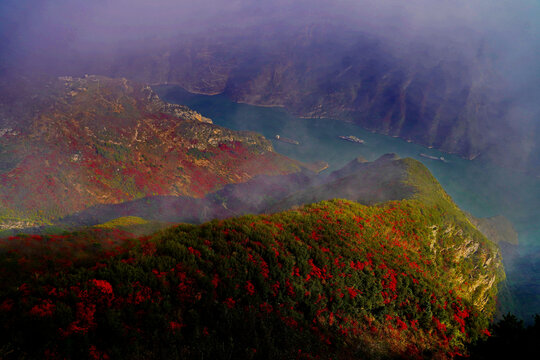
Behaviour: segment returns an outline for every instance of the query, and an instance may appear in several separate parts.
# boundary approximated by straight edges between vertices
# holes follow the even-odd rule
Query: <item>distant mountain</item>
[[[100,358],[129,359],[137,358],[278,359],[403,359],[448,359],[467,352],[467,345],[485,336],[494,308],[497,283],[504,277],[499,251],[461,215],[443,201],[434,203],[424,198],[366,206],[344,200],[326,201],[271,215],[247,216],[214,221],[197,226],[185,224],[161,231],[150,237],[132,238],[124,231],[110,228],[111,223],[101,228],[58,236],[18,236],[0,241],[0,358]],[[124,223],[141,224],[141,219],[129,218]]]
[[[0,107],[0,228],[10,228],[47,223],[51,220],[99,204],[113,204],[154,195],[166,195],[200,197],[231,183],[244,182],[260,174],[274,175],[291,173],[301,170],[301,164],[274,152],[271,143],[260,135],[250,132],[232,131],[212,124],[210,120],[184,106],[165,103],[147,86],[121,79],[113,79],[97,76],[87,76],[83,78],[62,77],[52,81],[22,81],[2,84]]]
[[[319,24],[307,26],[260,26],[241,33],[229,30],[209,35],[178,36],[175,41],[159,42],[135,51],[127,48],[94,61],[80,62],[72,69],[76,73],[88,68],[95,72],[128,78],[154,84],[177,84],[192,92],[207,94],[225,94],[235,101],[266,106],[283,106],[296,115],[306,117],[324,117],[342,119],[382,133],[408,139],[471,159],[480,155],[503,164],[516,166],[526,164],[537,166],[536,140],[534,122],[530,122],[532,132],[524,132],[514,126],[511,117],[516,116],[516,95],[511,93],[501,75],[492,64],[494,60],[487,55],[483,43],[460,44],[458,52],[452,43],[422,45],[421,41],[414,44],[398,44],[350,29],[343,25]],[[520,122],[526,121],[522,115],[518,117]]]
[[[502,245],[504,242],[506,246],[512,245],[517,246],[518,244],[518,233],[511,222],[503,216],[495,216],[487,218],[476,218],[469,214],[468,216],[471,221],[480,231],[497,244]]]

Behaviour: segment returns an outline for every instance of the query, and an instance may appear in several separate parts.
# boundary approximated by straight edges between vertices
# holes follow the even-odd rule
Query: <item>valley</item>
[[[243,104],[236,104],[223,95],[211,96],[192,94],[178,87],[170,86],[158,86],[155,90],[167,101],[185,104],[211,117],[215,123],[234,129],[255,131],[270,139],[277,133],[298,139],[302,145],[294,146],[274,141],[276,151],[295,159],[305,162],[323,160],[329,163],[329,172],[337,170],[352,159],[359,156],[371,162],[386,153],[395,153],[402,157],[411,157],[421,162],[429,169],[460,208],[480,218],[502,215],[511,221],[519,235],[519,246],[509,245],[506,267],[510,286],[515,293],[522,294],[512,303],[507,303],[506,311],[513,311],[529,321],[540,308],[540,293],[530,291],[540,280],[535,272],[530,272],[530,258],[538,257],[540,250],[538,243],[540,236],[540,207],[540,180],[531,174],[499,166],[481,159],[471,161],[452,154],[448,154],[397,138],[374,133],[357,126],[330,119],[304,119],[298,118],[279,108],[260,107]],[[365,140],[365,144],[357,144],[343,141],[337,137],[344,134],[353,135]],[[435,161],[421,156],[422,152],[438,158],[443,156],[447,162]],[[519,305],[520,300],[526,303],[525,307]]]
[[[0,360],[156,360],[498,360],[540,358],[540,14],[540,1],[326,0],[197,0],[106,0],[1,0],[0,5]]]
[[[120,276],[115,269],[120,263],[129,265],[140,262],[152,262],[157,248],[175,245],[157,257],[155,261],[162,262],[181,242],[188,241],[175,266],[178,270],[193,266],[181,276],[187,283],[182,283],[178,299],[174,292],[167,296],[175,302],[178,314],[194,314],[202,310],[220,317],[223,309],[186,298],[187,291],[196,294],[208,293],[198,278],[207,261],[214,261],[214,266],[222,267],[219,259],[190,263],[192,254],[197,258],[208,250],[199,248],[200,240],[192,243],[190,232],[200,228],[206,241],[210,235],[214,240],[204,243],[217,244],[219,234],[213,227],[229,224],[222,232],[227,235],[231,225],[237,235],[245,231],[246,221],[257,218],[267,225],[268,217],[279,230],[286,226],[292,229],[295,239],[310,233],[309,253],[320,239],[316,232],[323,231],[329,244],[319,245],[323,254],[335,246],[336,238],[346,237],[346,244],[354,241],[347,224],[353,215],[366,211],[376,217],[365,223],[359,220],[362,230],[375,220],[386,224],[393,212],[399,209],[398,220],[391,228],[378,229],[363,239],[369,240],[361,252],[367,251],[369,265],[380,241],[390,241],[388,245],[382,244],[381,261],[372,267],[375,284],[380,280],[382,303],[372,308],[374,300],[368,300],[362,308],[368,307],[362,318],[350,317],[346,311],[358,312],[349,302],[367,289],[363,284],[356,290],[348,285],[349,298],[333,306],[329,318],[316,317],[322,327],[312,328],[301,340],[291,334],[292,343],[278,350],[270,342],[263,346],[266,353],[275,353],[277,357],[286,357],[285,353],[300,341],[307,343],[306,354],[314,350],[327,355],[348,358],[351,355],[404,357],[409,352],[425,358],[452,358],[467,351],[468,342],[485,337],[489,320],[496,313],[517,309],[525,313],[536,308],[535,293],[522,296],[528,280],[534,283],[534,279],[515,280],[515,272],[519,267],[512,267],[525,259],[517,251],[513,227],[509,223],[504,230],[497,224],[506,221],[476,219],[478,212],[464,213],[430,172],[452,184],[452,178],[444,178],[459,169],[462,181],[454,184],[456,189],[476,186],[465,181],[476,174],[473,170],[485,169],[472,162],[395,138],[371,133],[356,126],[327,119],[312,120],[294,118],[282,109],[260,107],[232,103],[222,96],[192,95],[178,88],[167,86],[154,88],[161,97],[170,103],[164,103],[149,89],[144,99],[153,99],[146,111],[157,111],[157,114],[143,116],[159,119],[157,123],[142,120],[145,125],[181,128],[169,146],[173,151],[183,139],[196,137],[205,143],[203,150],[199,150],[200,141],[192,141],[186,153],[197,165],[215,166],[234,175],[245,159],[258,164],[247,177],[208,188],[203,192],[140,192],[115,201],[81,201],[80,207],[63,207],[63,213],[52,213],[47,202],[33,204],[42,216],[35,226],[20,229],[21,221],[3,231],[4,237],[0,242],[0,258],[6,271],[3,296],[9,298],[2,303],[4,323],[15,326],[6,309],[17,306],[17,313],[28,313],[21,327],[34,327],[38,333],[47,328],[46,324],[58,324],[60,330],[51,331],[47,340],[38,347],[38,353],[28,353],[31,358],[40,352],[67,351],[70,349],[64,345],[56,350],[47,347],[47,341],[79,342],[80,335],[96,343],[88,351],[102,353],[125,352],[121,334],[116,345],[101,338],[100,328],[113,326],[104,314],[103,301],[115,306],[113,312],[124,325],[145,332],[128,314],[146,301],[142,292],[134,301],[120,295],[126,291],[115,279]],[[169,321],[170,312],[162,310],[170,306],[158,299],[166,288],[138,279],[136,283],[144,283],[144,294],[152,293],[158,300],[153,306],[166,306],[147,314],[163,319],[153,325],[168,334],[166,338],[151,338],[158,342],[180,341],[178,347],[169,348],[166,344],[161,351],[171,354],[199,354],[181,344],[188,338],[195,342],[204,341],[197,334],[201,325],[212,335],[207,355],[214,354],[216,347],[230,347],[230,351],[242,356],[242,347],[247,345],[225,344],[218,329],[221,326],[233,326],[230,330],[241,337],[244,331],[255,332],[253,328],[239,329],[235,323],[246,316],[260,318],[260,313],[251,313],[249,297],[246,302],[224,287],[221,302],[230,310],[240,301],[246,309],[222,323],[213,323],[209,318],[200,323],[192,315],[182,315]],[[412,313],[394,311],[386,307],[408,292],[409,284],[393,295],[394,285],[389,285],[383,272],[380,275],[378,269],[387,269],[389,262],[404,265],[396,258],[428,255],[427,268],[440,274],[428,277],[433,290],[442,286],[433,279],[443,276],[450,289],[432,291],[431,304],[446,291],[450,296],[438,310],[431,307],[420,328]],[[107,153],[95,150],[104,139],[116,139],[111,144],[132,147],[140,152],[139,157],[146,160],[157,149],[157,156],[163,156],[160,148],[168,142],[151,140],[142,126],[137,126],[131,136],[113,136],[108,131],[84,141],[93,145],[94,153],[86,150],[87,144],[79,146],[77,141],[69,155],[72,171],[90,155],[116,161],[118,166],[126,167],[134,163],[114,146]],[[291,300],[290,312],[280,311],[255,327],[268,329],[264,331],[294,332],[297,327],[303,328],[311,315],[302,310],[307,304]],[[62,139],[49,129],[2,139],[6,147],[20,149],[21,158],[36,159],[36,153],[21,145],[27,137],[54,149],[54,144],[44,141],[52,136],[57,140]],[[52,266],[57,272],[74,279],[82,272],[94,280],[79,280],[69,285],[70,289],[86,289],[66,297],[49,292],[44,298],[35,287],[61,288],[69,283],[57,283],[54,277],[48,278],[43,266]],[[89,81],[98,82],[109,90],[107,104],[132,101],[130,82],[91,76]],[[328,295],[329,304],[335,302],[334,283],[327,281],[339,274],[323,275],[317,288]],[[33,307],[24,310],[25,302],[20,304],[9,297],[16,297],[22,286],[18,281],[32,284],[27,294]],[[247,233],[257,246],[266,241],[259,228]],[[408,230],[402,244],[389,233],[405,235],[398,227],[409,223],[417,225]],[[252,280],[246,280],[248,296],[256,296],[259,287]],[[363,143],[344,141],[336,134],[349,134],[366,141]],[[266,300],[254,306],[268,311],[279,305]],[[281,250],[269,245],[274,251],[289,253],[297,244],[279,245]],[[97,120],[76,114],[75,119],[95,126]],[[499,247],[489,240],[496,241],[505,253],[514,253],[511,263],[502,257]],[[281,290],[286,298],[300,289],[296,285]],[[158,351],[148,344],[130,351]],[[454,301],[453,314],[444,314],[448,301]],[[146,136],[144,143],[150,148],[137,147],[137,137]],[[277,266],[282,269],[285,263],[299,261],[299,253]],[[276,140],[274,134],[278,133],[287,139],[295,139],[295,143]],[[339,325],[341,334],[337,338],[327,333]],[[355,339],[363,344],[359,349],[345,345]],[[308,262],[318,273],[331,269]],[[20,192],[28,191],[25,182],[16,183]],[[418,334],[401,345],[410,330]],[[88,84],[84,80],[59,80],[75,82],[77,87]],[[424,156],[427,153],[438,159],[444,155],[446,162],[433,160]],[[19,163],[5,170],[6,180]],[[488,239],[473,226],[477,223],[491,239]],[[261,336],[254,348],[271,338]],[[136,121],[139,114],[118,121]],[[315,345],[316,338],[325,339],[322,347]],[[38,283],[26,277],[38,273]],[[398,309],[413,300],[403,298]],[[10,338],[26,344],[26,337]],[[62,315],[58,304],[72,315]],[[270,260],[262,252],[259,256],[268,264]],[[394,153],[383,153],[384,150],[396,150],[403,158]],[[387,246],[396,247],[389,258]],[[48,125],[49,114],[39,119]],[[113,266],[109,275],[100,270]],[[15,343],[5,342],[4,347],[11,348]],[[130,130],[129,122],[120,134]],[[322,215],[315,224],[310,219]],[[163,271],[155,268],[151,272],[160,274]],[[506,261],[508,278],[502,265]],[[221,256],[230,256],[229,248]],[[54,158],[47,158],[49,168]],[[180,118],[169,118],[167,112]],[[182,116],[193,116],[193,119],[182,119]],[[160,161],[154,160],[157,171]],[[349,261],[345,252],[340,256]],[[67,110],[74,107],[68,101]],[[331,344],[343,344],[334,349]],[[193,286],[189,291],[183,284]],[[308,223],[301,225],[305,216]],[[9,219],[3,223],[9,227]]]

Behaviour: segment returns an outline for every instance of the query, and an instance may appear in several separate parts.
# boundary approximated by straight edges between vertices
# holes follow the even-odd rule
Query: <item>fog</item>
[[[151,53],[158,47],[195,34],[217,35],[232,34],[241,35],[270,30],[286,39],[291,26],[300,27],[306,24],[337,24],[342,27],[365,34],[379,40],[398,57],[406,61],[425,62],[426,68],[445,58],[452,59],[458,58],[466,64],[471,75],[487,86],[495,97],[500,97],[506,104],[510,116],[505,129],[486,129],[483,136],[490,141],[496,141],[504,131],[518,133],[513,141],[525,143],[517,152],[526,152],[525,157],[533,157],[540,152],[537,144],[540,82],[540,2],[533,0],[408,0],[311,0],[287,1],[235,0],[229,1],[207,0],[193,1],[179,0],[99,0],[93,1],[71,0],[3,0],[0,5],[0,74],[37,72],[54,75],[78,75],[86,73],[99,73],[107,76],[111,65],[107,60],[119,53],[133,53],[134,60],[140,53]]]
[[[533,0],[480,0],[476,1],[458,0],[327,0],[296,1],[278,0],[270,2],[258,0],[235,0],[229,1],[207,0],[193,1],[179,0],[98,0],[94,1],[72,0],[4,0],[0,6],[0,14],[3,49],[3,58],[22,60],[29,56],[52,58],[63,55],[67,51],[97,51],[110,44],[160,38],[172,38],[182,33],[217,31],[232,27],[239,28],[268,23],[293,23],[334,22],[344,23],[353,28],[397,42],[424,41],[435,47],[461,46],[465,47],[476,41],[483,41],[476,50],[490,52],[485,56],[490,56],[509,72],[509,76],[523,81],[530,80],[531,68],[538,70],[537,60],[540,55],[540,4]],[[516,67],[517,62],[530,68]]]
[[[339,37],[342,29],[381,41],[389,55],[403,62],[419,63],[418,68],[433,68],[444,59],[463,63],[463,74],[453,74],[454,78],[475,78],[473,86],[485,87],[485,95],[504,107],[504,119],[482,128],[479,143],[508,143],[507,149],[500,150],[494,157],[504,156],[504,152],[512,153],[510,162],[522,162],[533,168],[535,176],[540,175],[540,147],[537,139],[540,134],[540,3],[534,0],[331,0],[290,1],[234,0],[229,1],[207,0],[194,1],[180,0],[98,0],[94,1],[72,0],[3,0],[0,4],[0,75],[37,73],[55,76],[91,73],[113,76],[129,76],[139,71],[137,61],[142,55],[165,54],[182,43],[177,41],[201,34],[208,37],[252,35],[255,39],[265,33],[273,32],[273,41],[286,40],[292,30],[313,24],[332,24],[340,26],[332,36]],[[129,60],[116,61],[121,53]],[[350,36],[341,41],[354,42]],[[122,71],[122,67],[130,67],[130,71]],[[152,61],[143,64],[152,67]]]

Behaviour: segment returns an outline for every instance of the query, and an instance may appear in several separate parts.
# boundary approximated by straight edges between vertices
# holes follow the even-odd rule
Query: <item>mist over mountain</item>
[[[539,5],[534,1],[407,1],[280,1],[269,3],[258,1],[202,1],[197,3],[160,0],[150,4],[142,1],[32,1],[3,2],[1,31],[4,41],[1,64],[5,74],[15,72],[81,76],[87,73],[126,77],[150,83],[177,83],[191,91],[207,93],[225,93],[235,100],[265,105],[283,105],[297,115],[341,118],[380,132],[398,136],[470,158],[482,156],[506,165],[537,169],[540,162],[538,117],[540,113],[538,104],[540,63]]]

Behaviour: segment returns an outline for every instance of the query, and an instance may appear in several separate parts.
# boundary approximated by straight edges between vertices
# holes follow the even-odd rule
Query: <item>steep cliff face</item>
[[[445,280],[457,286],[459,295],[467,298],[477,306],[493,314],[496,309],[495,296],[497,292],[497,284],[505,278],[501,253],[495,241],[487,238],[490,233],[481,233],[469,219],[466,213],[459,208],[425,166],[412,159],[403,159],[407,169],[407,178],[405,182],[414,188],[412,197],[432,206],[440,212],[442,222],[432,224],[432,249],[436,260],[446,269],[444,274]]]
[[[497,292],[497,284],[504,279],[504,273],[500,251],[492,243],[485,241],[482,236],[473,233],[465,234],[467,230],[449,225],[439,226],[433,224],[433,235],[431,247],[435,261],[442,263],[445,269],[444,279],[455,285],[459,295],[469,300],[480,309],[487,310],[492,314],[495,309],[494,297]]]
[[[236,132],[210,124],[210,120],[183,106],[163,103],[149,87],[121,79],[89,76],[84,78],[62,77],[55,81],[42,83],[34,89],[26,89],[25,96],[17,100],[15,110],[7,102],[2,104],[3,124],[5,128],[0,139],[0,211],[5,221],[15,224],[27,218],[40,222],[102,203],[116,203],[150,195],[186,195],[199,197],[226,184],[245,181],[258,174],[284,174],[299,170],[299,164],[273,152],[271,143],[260,135],[248,132]]]

